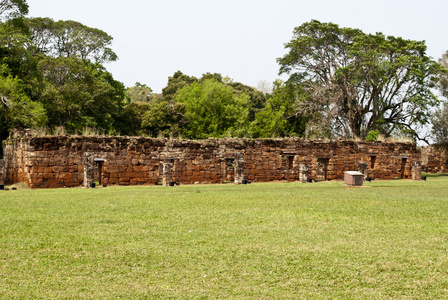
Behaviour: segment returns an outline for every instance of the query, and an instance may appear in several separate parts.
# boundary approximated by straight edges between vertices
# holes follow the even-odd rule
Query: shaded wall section
[[[431,146],[421,147],[422,163],[422,171],[430,173],[448,173],[448,151],[442,147],[438,147],[434,145],[429,145]]]
[[[361,165],[365,175],[377,179],[411,178],[414,163],[421,160],[419,149],[411,143],[337,141],[304,140],[296,138],[284,139],[233,139],[181,140],[157,139],[137,137],[87,137],[77,136],[35,137],[31,132],[13,133],[5,144],[6,179],[8,183],[23,182],[34,188],[43,188],[88,186],[93,181],[111,185],[130,185],[178,183],[182,184],[231,182],[240,183],[244,180],[255,182],[263,182],[284,180],[288,181],[325,180],[343,179],[345,171],[359,170]]]

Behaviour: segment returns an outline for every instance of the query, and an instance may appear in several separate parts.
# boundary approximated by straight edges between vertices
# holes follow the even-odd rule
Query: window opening
[[[291,170],[293,169],[294,157],[294,155],[282,155],[282,166],[284,169]]]

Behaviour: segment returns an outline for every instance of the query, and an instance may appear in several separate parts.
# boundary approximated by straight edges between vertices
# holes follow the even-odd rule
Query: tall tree
[[[296,82],[309,96],[310,101],[300,102],[297,108],[301,110],[320,113],[321,117],[310,122],[310,126],[325,128],[330,128],[333,135],[348,138],[365,138],[370,130],[378,130],[387,136],[399,132],[420,138],[415,127],[429,123],[430,108],[438,105],[438,100],[430,89],[434,87],[436,76],[441,69],[440,65],[427,56],[424,42],[408,40],[380,34],[366,34],[358,29],[342,28],[335,24],[313,20],[295,28],[293,38],[284,47],[290,51],[278,60],[280,67],[280,74],[290,74],[290,81]]]
[[[0,3],[0,20],[12,19],[23,16],[27,14],[28,14],[28,7],[29,9],[27,2],[24,0],[1,0]]]
[[[54,21],[50,18],[32,18],[24,20],[29,28],[31,36],[31,43],[28,49],[35,54],[43,54],[54,57],[68,57],[75,56],[81,59],[88,59],[94,62],[103,63],[117,60],[117,56],[110,47],[113,38],[105,32],[96,28],[92,28],[78,22],[69,20],[67,21]]]
[[[10,130],[16,126],[27,127],[44,126],[47,121],[46,111],[41,103],[31,100],[24,90],[25,85],[15,76],[11,75],[10,71],[6,65],[2,64],[0,67],[0,141],[8,136]]]
[[[444,103],[441,109],[436,110],[432,118],[432,125],[431,135],[434,142],[438,145],[444,147],[448,150],[448,102],[444,102]]]
[[[141,124],[142,128],[141,132],[154,137],[164,136],[165,137],[171,136],[176,137],[181,136],[185,125],[188,121],[185,114],[185,104],[172,100],[168,100],[164,97],[159,95],[152,100],[149,108],[143,115]]]
[[[307,96],[299,89],[291,84],[287,84],[279,80],[274,82],[274,88],[272,94],[267,100],[266,104],[260,111],[256,113],[255,118],[251,124],[250,131],[250,135],[256,138],[289,137],[287,136],[304,136],[307,122],[309,120],[309,116],[302,115],[295,109],[297,100]]]
[[[114,80],[111,75],[100,64],[95,64],[72,57],[61,57],[55,58],[47,57],[39,61],[39,69],[44,80],[44,87],[41,98],[49,115],[50,123],[59,126],[63,126],[72,132],[76,130],[80,131],[84,127],[100,127],[106,131],[110,130],[113,126],[114,119],[118,114],[123,102],[125,88],[121,83]]]
[[[126,89],[126,94],[127,98],[130,103],[137,102],[150,102],[152,97],[152,89],[146,85],[138,82],[134,86]]]
[[[244,94],[239,96],[234,92],[232,88],[214,79],[206,79],[200,83],[194,83],[181,89],[176,95],[175,102],[185,104],[185,113],[189,122],[183,131],[186,137],[191,138],[224,137],[223,136],[245,136],[248,119],[249,97]]]
[[[165,99],[169,101],[173,100],[178,90],[182,89],[182,88],[191,84],[198,81],[197,77],[189,76],[184,74],[180,71],[178,71],[168,78],[168,82],[166,87],[162,89],[162,94]]]
[[[446,51],[439,60],[439,62],[443,68],[443,70],[439,75],[439,79],[438,86],[437,86],[442,95],[446,98],[448,98],[448,51]]]
[[[120,114],[116,120],[116,133],[123,135],[133,136],[142,135],[151,135],[145,130],[141,128],[143,128],[142,124],[145,113],[151,109],[151,104],[146,102],[131,102],[125,106],[123,110],[121,110]]]

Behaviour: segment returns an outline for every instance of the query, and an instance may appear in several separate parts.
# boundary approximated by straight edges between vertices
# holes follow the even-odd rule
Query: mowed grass
[[[346,188],[342,182],[298,183],[273,183],[245,185],[200,185],[169,187],[113,187],[94,189],[65,189],[4,191],[0,195],[0,299],[135,299],[158,298],[203,299],[211,298],[256,299],[284,298],[429,299],[448,299],[448,177],[430,177],[427,182],[406,181],[375,181],[362,188]]]

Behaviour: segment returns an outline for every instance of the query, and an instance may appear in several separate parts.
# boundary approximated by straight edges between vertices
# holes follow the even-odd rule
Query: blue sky
[[[82,0],[72,1],[50,0],[27,0],[30,7],[30,17],[49,17],[55,20],[75,20],[91,27],[102,29],[114,38],[112,47],[119,57],[119,61],[106,64],[107,69],[113,74],[115,79],[121,81],[127,86],[133,86],[135,82],[145,83],[156,92],[160,92],[167,82],[168,77],[178,70],[186,74],[199,77],[205,72],[216,72],[248,85],[257,86],[259,81],[273,81],[279,77],[276,59],[286,53],[282,45],[291,39],[293,28],[313,19],[323,22],[332,22],[344,27],[358,28],[367,33],[382,32],[387,35],[392,35],[414,40],[425,40],[428,48],[427,54],[437,60],[448,48],[448,20],[446,16],[448,9],[448,1],[443,0],[388,0],[365,1],[359,0],[278,0],[274,1],[260,0],[229,0],[225,1],[201,0],[160,0],[156,1],[130,0],[126,1],[104,0]]]

